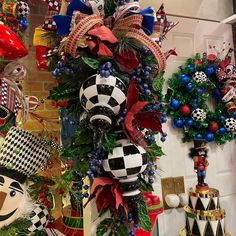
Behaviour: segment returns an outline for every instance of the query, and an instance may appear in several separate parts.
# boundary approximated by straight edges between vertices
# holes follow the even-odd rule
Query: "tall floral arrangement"
[[[113,235],[134,235],[134,231],[138,228],[151,232],[151,224],[148,211],[159,212],[160,204],[159,200],[149,192],[153,191],[152,185],[158,170],[156,162],[163,154],[158,142],[166,140],[166,134],[162,129],[162,123],[166,122],[166,115],[163,108],[162,95],[163,76],[167,58],[172,54],[177,55],[173,49],[163,54],[161,47],[162,42],[166,35],[177,23],[169,22],[166,17],[163,4],[156,13],[151,7],[142,9],[138,1],[110,0],[88,1],[57,1],[48,1],[49,12],[53,7],[59,13],[46,20],[54,27],[45,28],[45,23],[36,29],[35,33],[34,44],[40,55],[37,60],[40,69],[47,68],[55,79],[57,86],[51,90],[49,98],[55,100],[58,106],[66,108],[67,112],[77,117],[75,134],[71,137],[71,142],[62,154],[66,167],[61,177],[64,183],[61,187],[63,193],[69,191],[71,198],[71,212],[77,212],[81,217],[82,209],[81,200],[88,197],[88,201],[94,198],[100,216],[109,210],[110,216],[101,222],[97,228],[97,235],[103,235],[106,231]],[[83,183],[87,175],[91,182],[90,196],[87,191],[89,187]]]

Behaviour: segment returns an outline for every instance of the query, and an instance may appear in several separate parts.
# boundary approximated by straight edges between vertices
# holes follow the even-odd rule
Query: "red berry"
[[[190,110],[191,111],[189,106],[187,105],[181,105],[179,109],[179,110],[181,113],[182,114],[186,116],[190,114]]]
[[[216,132],[219,128],[219,126],[217,122],[213,121],[213,123],[212,121],[208,127],[208,130],[212,132]]]

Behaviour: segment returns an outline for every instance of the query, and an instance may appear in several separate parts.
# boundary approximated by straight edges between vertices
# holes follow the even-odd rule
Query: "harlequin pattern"
[[[214,210],[219,209],[219,197],[209,198],[206,197],[206,198],[191,196],[189,196],[189,207],[193,209],[194,210],[202,210],[200,211]]]
[[[50,153],[45,144],[43,140],[24,130],[14,127],[12,127],[9,131],[1,148],[0,157],[0,166],[6,166],[11,164],[13,169],[29,177],[33,174],[35,174],[42,165],[45,164],[50,155]]]

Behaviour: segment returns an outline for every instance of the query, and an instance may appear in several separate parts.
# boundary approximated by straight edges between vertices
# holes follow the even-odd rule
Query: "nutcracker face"
[[[199,153],[198,154],[201,156],[206,157],[206,153],[205,150],[201,150],[197,152]]]
[[[21,216],[21,213],[20,206],[23,203],[25,194],[24,193],[24,187],[20,183],[15,180],[5,176],[1,175],[0,176],[0,228],[6,225],[8,225]]]

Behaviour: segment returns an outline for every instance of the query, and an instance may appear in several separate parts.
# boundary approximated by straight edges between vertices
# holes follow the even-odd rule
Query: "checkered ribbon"
[[[58,0],[41,0],[44,2],[48,4],[48,10],[51,11],[55,11],[59,12],[60,10],[60,1]]]
[[[8,64],[5,68],[3,72],[0,76],[1,76],[0,81],[1,79],[1,90],[0,103],[6,107],[16,115],[17,114],[20,106],[22,110],[21,115],[19,119],[19,123],[25,123],[29,110],[29,105],[25,97],[17,85],[16,81],[23,80],[26,76],[26,68],[20,63],[16,61],[17,62],[12,62]]]
[[[107,41],[111,43],[113,43],[117,41],[117,40],[110,30],[107,27],[103,26],[103,20],[100,16],[94,15],[87,15],[77,12],[74,21],[73,19],[74,25],[73,24],[71,28],[72,29],[65,44],[65,51],[70,54],[74,57],[78,57],[77,47],[82,47],[91,46],[91,48],[95,48],[96,42],[88,42],[86,36],[89,36],[90,34],[98,40],[98,46],[102,44],[103,48],[107,49],[100,53],[108,53],[109,51],[109,56],[113,55],[112,54],[112,53],[109,49],[102,41]],[[102,35],[98,35],[99,33],[99,29],[101,30],[103,34]],[[98,54],[100,51],[99,49]],[[103,54],[106,55],[108,54]]]
[[[156,41],[160,47],[161,45],[161,44],[167,33],[179,23],[177,22],[171,22],[167,20],[166,14],[164,10],[164,5],[162,4],[159,9],[156,13],[156,16],[157,20],[154,24],[154,32],[157,32],[159,36],[156,40]]]

